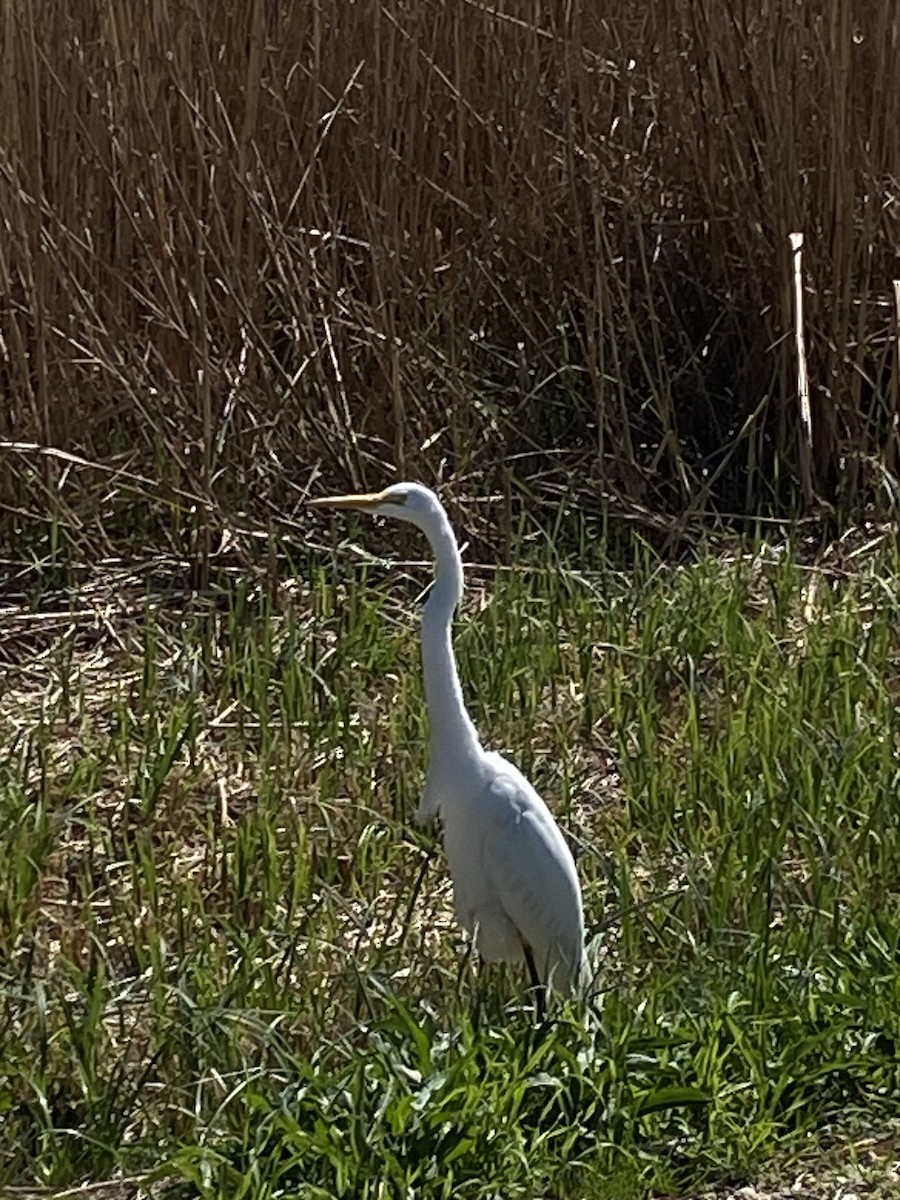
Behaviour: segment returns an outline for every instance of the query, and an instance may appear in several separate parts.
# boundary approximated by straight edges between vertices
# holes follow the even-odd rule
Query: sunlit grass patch
[[[474,573],[456,642],[467,699],[486,741],[514,757],[548,799],[576,850],[596,971],[593,1022],[572,1004],[548,1030],[537,1030],[514,969],[477,969],[453,920],[447,874],[436,839],[411,827],[427,751],[414,601],[429,573],[360,567],[338,555],[274,593],[243,577],[224,581],[215,603],[144,595],[100,629],[75,620],[25,644],[5,671],[0,776],[0,1181],[60,1186],[156,1170],[191,1194],[426,1195],[634,1195],[740,1173],[837,1121],[864,1129],[897,1104],[900,896],[897,558],[888,540],[840,570],[802,563],[790,552],[711,557],[664,569],[648,555],[627,572],[533,561],[520,568]]]

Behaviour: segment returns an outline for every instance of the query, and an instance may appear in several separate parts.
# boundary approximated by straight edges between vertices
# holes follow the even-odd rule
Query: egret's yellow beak
[[[374,512],[386,499],[384,492],[379,493],[353,494],[319,498],[309,501],[309,506],[315,508],[352,509],[367,512]],[[402,503],[398,498],[395,502]]]

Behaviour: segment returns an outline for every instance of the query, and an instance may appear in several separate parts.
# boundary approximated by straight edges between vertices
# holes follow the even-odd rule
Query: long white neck
[[[466,710],[452,646],[451,630],[453,615],[462,593],[463,569],[461,557],[449,521],[445,518],[433,529],[426,531],[435,559],[435,580],[422,616],[422,648],[424,681],[430,728],[431,757],[436,758],[448,747],[459,749],[466,745],[476,747],[479,743],[477,732]]]

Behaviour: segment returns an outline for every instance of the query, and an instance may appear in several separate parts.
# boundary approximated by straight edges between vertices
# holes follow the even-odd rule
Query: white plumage
[[[542,988],[548,984],[563,995],[584,983],[584,928],[580,887],[572,855],[547,805],[515,766],[498,753],[484,750],[464,704],[451,638],[452,618],[463,588],[462,560],[447,515],[434,493],[417,483],[400,483],[374,494],[332,497],[311,502],[318,507],[352,508],[409,521],[425,533],[435,556],[435,582],[422,617],[423,667],[430,728],[430,760],[422,800],[416,815],[420,822],[441,816],[445,849],[453,882],[455,915],[473,937],[477,950],[486,961],[526,961],[542,1009]]]

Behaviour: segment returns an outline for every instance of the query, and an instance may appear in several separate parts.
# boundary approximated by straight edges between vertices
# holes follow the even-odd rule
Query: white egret
[[[422,615],[422,654],[430,736],[430,759],[417,822],[441,817],[445,850],[452,875],[456,916],[484,961],[526,961],[540,1014],[543,1010],[546,985],[565,995],[584,983],[584,929],[581,893],[573,856],[546,804],[519,770],[498,753],[485,750],[466,709],[451,640],[451,623],[463,589],[462,560],[450,522],[435,493],[418,483],[397,483],[378,493],[329,497],[312,501],[312,506],[359,510],[411,522],[426,535],[435,558],[435,581]]]

